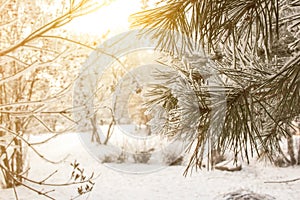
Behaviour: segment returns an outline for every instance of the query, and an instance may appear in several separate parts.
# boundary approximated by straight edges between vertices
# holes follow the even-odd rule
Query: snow
[[[91,192],[80,197],[77,199],[93,199],[118,200],[141,199],[145,200],[168,199],[177,200],[181,199],[198,200],[207,200],[216,199],[223,194],[243,189],[252,191],[261,194],[266,194],[274,197],[279,200],[297,200],[300,196],[300,181],[296,181],[288,183],[264,183],[267,181],[277,181],[293,179],[300,177],[300,166],[282,168],[278,168],[265,163],[258,163],[254,161],[249,165],[243,164],[243,170],[235,172],[217,171],[219,170],[210,171],[204,170],[194,171],[186,177],[182,176],[186,166],[156,166],[155,170],[151,173],[126,173],[112,169],[113,167],[132,171],[151,168],[151,164],[136,164],[132,163],[114,164],[112,165],[102,164],[93,158],[83,146],[77,133],[67,133],[59,136],[47,143],[36,147],[42,153],[52,160],[60,160],[69,154],[68,158],[62,163],[54,165],[41,160],[32,150],[28,150],[30,163],[29,177],[38,180],[42,180],[55,170],[60,170],[47,182],[58,183],[62,183],[69,180],[72,168],[69,164],[75,160],[85,169],[85,173],[88,175],[94,172],[95,176],[100,175],[95,179],[96,184]],[[44,190],[55,189],[55,191],[50,193],[55,199],[69,199],[76,196],[77,190],[75,185],[71,187],[60,187],[44,188]],[[16,189],[21,200],[36,199],[47,199],[36,194],[21,186]],[[6,200],[15,199],[14,194],[12,189],[0,189],[0,200]],[[40,136],[31,136],[31,141],[39,141],[51,135],[42,135]]]

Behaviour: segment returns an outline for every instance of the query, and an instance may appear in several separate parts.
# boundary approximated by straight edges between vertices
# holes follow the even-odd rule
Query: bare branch
[[[286,183],[295,182],[300,180],[300,178],[296,178],[294,179],[279,181],[266,181],[263,183]]]
[[[48,159],[32,146],[28,141],[18,134],[11,130],[9,130],[9,129],[2,126],[0,126],[0,130],[1,129],[12,134],[18,138],[19,138],[29,147],[41,158],[46,161],[50,163],[55,164],[61,163],[66,160],[69,155],[66,156],[66,157],[59,161],[53,161],[49,159]]]
[[[54,29],[58,28],[68,23],[73,19],[75,18],[91,12],[95,11],[101,7],[105,4],[94,7],[90,5],[89,4],[89,0],[83,0],[75,6],[69,9],[72,9],[68,12],[46,24],[36,30],[26,37],[26,38],[14,45],[13,45],[7,49],[0,51],[0,57],[9,53],[15,50],[33,40],[41,36],[47,32]]]

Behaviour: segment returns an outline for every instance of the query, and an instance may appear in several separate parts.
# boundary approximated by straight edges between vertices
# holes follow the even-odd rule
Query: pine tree
[[[148,106],[162,105],[169,115],[169,122],[162,132],[164,134],[183,135],[187,138],[191,138],[197,144],[188,166],[202,167],[205,149],[208,144],[211,150],[218,149],[222,152],[231,149],[236,159],[241,156],[249,162],[249,157],[256,154],[260,157],[266,157],[273,161],[276,156],[282,153],[280,146],[281,137],[290,137],[290,133],[285,129],[295,117],[300,115],[300,59],[299,52],[300,30],[298,19],[300,15],[300,1],[275,0],[249,1],[232,0],[228,1],[210,0],[161,0],[156,7],[133,15],[133,27],[142,27],[142,34],[150,34],[159,39],[157,44],[160,48],[169,52],[169,56],[177,53],[178,57],[163,63],[179,73],[158,73],[157,78],[167,81],[163,84],[158,84],[149,91],[150,100]],[[218,73],[220,88],[206,82],[204,68],[213,68]],[[183,41],[181,49],[176,48],[176,32],[181,34]],[[194,50],[200,48],[204,49],[206,56],[193,54]],[[171,85],[179,78],[183,81],[175,91]],[[190,95],[186,92],[185,88],[191,88],[195,96]],[[186,129],[182,124],[191,124],[193,128]],[[210,128],[212,123],[221,121],[222,124],[213,124],[214,130]],[[196,109],[200,110],[196,116],[192,111]],[[220,98],[224,92],[226,98]],[[222,103],[227,106],[220,106]]]

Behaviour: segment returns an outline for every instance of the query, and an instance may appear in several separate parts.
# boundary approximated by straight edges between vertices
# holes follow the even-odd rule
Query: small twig
[[[298,181],[300,180],[300,178],[296,178],[294,179],[279,181],[266,181],[263,183],[288,183]]]
[[[56,170],[53,172],[45,178],[39,182],[42,184],[46,182],[44,181],[46,181],[50,178],[59,171],[57,170]]]
[[[51,140],[55,138],[59,135],[61,134],[59,133],[57,133],[49,137],[48,138],[41,141],[36,142],[32,143],[29,143],[33,146],[34,145],[40,145],[46,143]]]
[[[39,195],[41,195],[49,199],[54,200],[56,199],[48,195],[48,193],[56,191],[54,189],[49,191],[43,192],[36,189],[26,184],[19,181],[17,181],[18,183],[30,190],[38,194]]]
[[[96,179],[94,178],[93,177],[94,173],[92,173],[92,175],[85,180],[78,181],[74,181],[63,183],[47,183],[33,180],[29,178],[22,176],[20,176],[20,177],[28,182],[38,185],[48,186],[53,187],[61,187],[68,186],[77,185],[85,183],[88,183],[94,179]],[[97,177],[101,175],[98,175],[96,178],[97,178]]]
[[[19,200],[16,188],[15,181],[13,178],[13,187],[14,195],[16,200]]]

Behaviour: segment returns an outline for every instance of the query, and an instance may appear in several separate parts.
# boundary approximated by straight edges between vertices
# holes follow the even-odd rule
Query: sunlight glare
[[[70,23],[68,28],[73,31],[79,33],[87,33],[93,35],[100,35],[106,33],[109,29],[112,34],[119,33],[123,31],[129,30],[129,24],[128,19],[129,15],[141,10],[140,0],[129,0],[131,1],[123,0],[116,0],[108,5],[101,8],[95,12],[89,14],[76,19]],[[100,4],[101,4],[101,0],[98,0]]]

